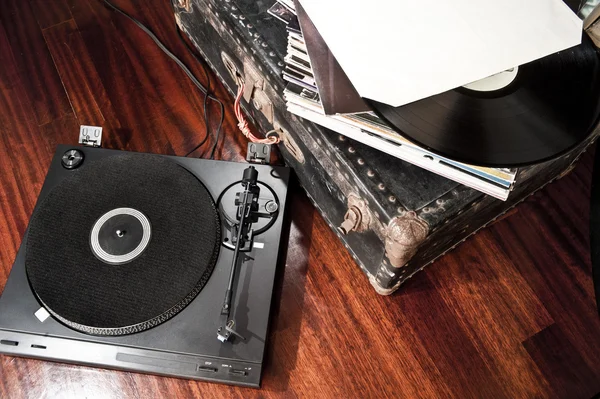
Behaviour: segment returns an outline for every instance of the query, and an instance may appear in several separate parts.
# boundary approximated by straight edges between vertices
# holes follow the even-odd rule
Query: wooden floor
[[[588,153],[573,173],[531,197],[508,216],[477,235],[412,279],[392,297],[379,297],[299,188],[292,194],[292,224],[285,272],[280,284],[261,391],[228,386],[0,356],[0,398],[18,398],[223,397],[255,397],[544,398],[589,398],[600,391],[600,320],[594,302],[588,246],[589,191],[592,159]],[[133,24],[105,8],[99,0],[2,0],[0,8],[0,288],[4,285],[57,143],[76,143],[79,124],[101,125],[105,130],[105,147],[110,148],[182,155],[203,137],[202,96],[179,69]],[[113,0],[147,24],[206,82],[199,68],[177,39],[168,0]],[[227,102],[224,140],[217,146],[217,157],[240,161],[246,145],[236,129],[230,97],[212,76],[217,95]],[[210,143],[196,153],[206,157]]]

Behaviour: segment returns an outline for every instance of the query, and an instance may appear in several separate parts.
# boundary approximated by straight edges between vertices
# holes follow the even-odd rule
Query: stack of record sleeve
[[[313,65],[323,61],[328,56],[320,49],[310,50],[305,39],[306,30],[314,27],[304,14],[299,22],[297,13],[303,13],[299,4],[289,0],[278,0],[268,12],[287,25],[288,43],[283,77],[287,82],[284,94],[288,111],[350,138],[398,158],[502,200],[507,199],[515,181],[517,169],[480,167],[459,162],[438,155],[418,146],[405,138],[394,130],[365,106],[362,112],[343,113],[344,104],[325,104],[321,96]],[[336,93],[343,92],[339,84],[335,89]],[[319,59],[311,60],[311,54]],[[328,105],[331,109],[325,112]],[[326,90],[331,88],[321,87]]]

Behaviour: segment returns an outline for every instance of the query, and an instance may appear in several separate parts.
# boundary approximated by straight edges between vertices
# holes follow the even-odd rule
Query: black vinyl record
[[[479,91],[462,87],[414,102],[400,107],[394,107],[371,100],[367,100],[377,114],[402,135],[421,146],[444,157],[475,165],[499,167],[510,167],[528,165],[552,159],[571,149],[588,137],[597,121],[600,109],[600,64],[596,50],[590,39],[585,34],[580,45],[518,67],[516,77],[507,86],[491,91]]]

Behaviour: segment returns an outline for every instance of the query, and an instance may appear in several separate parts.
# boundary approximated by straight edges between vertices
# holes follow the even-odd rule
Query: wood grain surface
[[[376,296],[368,281],[299,188],[292,189],[290,214],[292,222],[286,264],[277,288],[275,308],[261,390],[0,356],[0,398],[145,398],[158,397],[249,398],[294,397],[501,398],[589,398],[600,392],[600,320],[594,302],[588,244],[589,191],[593,156],[587,153],[571,174],[531,197],[504,219],[487,228],[413,278],[395,296]],[[100,0],[5,0],[0,3],[0,275],[0,288],[5,284],[56,144],[76,142],[80,123],[104,126],[106,148],[183,155],[206,135],[202,115],[202,95],[185,76],[134,24],[104,7]],[[148,26],[206,83],[207,78],[176,36],[169,0],[113,0]],[[215,94],[227,103],[224,130],[216,152],[218,159],[243,160],[246,144],[237,130],[230,96],[211,74]],[[206,156],[213,141],[212,137],[194,156]],[[217,107],[212,103],[209,110],[216,116]]]

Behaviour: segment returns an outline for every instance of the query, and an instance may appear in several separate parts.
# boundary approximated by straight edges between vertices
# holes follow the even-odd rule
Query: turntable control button
[[[243,370],[236,369],[230,368],[229,372],[230,374],[234,374],[242,376],[246,376],[247,375],[247,371]]]
[[[61,159],[62,166],[67,169],[74,169],[80,166],[83,161],[84,156],[82,152],[76,149],[67,150],[63,155]]]
[[[270,213],[274,213],[278,210],[279,206],[278,206],[277,202],[273,201],[274,200],[269,200],[265,205],[265,210]]]
[[[207,372],[214,373],[218,371],[218,369],[213,367],[204,366],[200,366],[199,368],[198,366],[198,370],[203,372]]]

